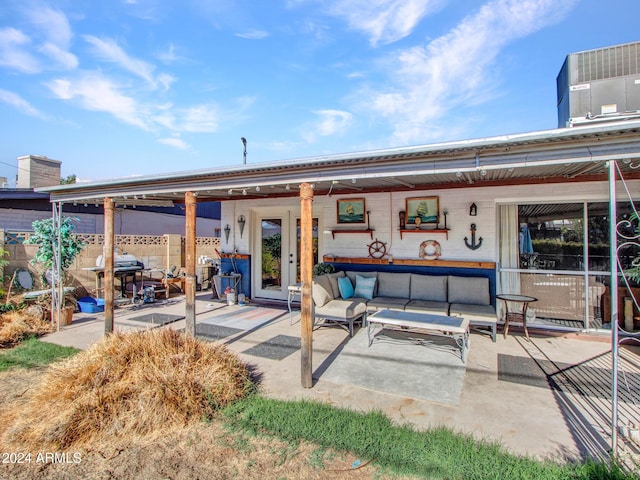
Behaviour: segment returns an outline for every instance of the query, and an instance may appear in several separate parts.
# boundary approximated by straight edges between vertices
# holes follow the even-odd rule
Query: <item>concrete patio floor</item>
[[[196,299],[197,329],[209,321],[228,319],[231,323],[236,315],[245,314],[246,328],[229,329],[230,334],[220,340],[260,373],[262,392],[267,396],[280,399],[312,399],[361,411],[381,411],[398,423],[409,423],[420,429],[442,425],[477,438],[500,442],[510,452],[539,458],[566,459],[606,456],[611,444],[610,344],[608,337],[594,334],[538,335],[533,331],[530,342],[516,329],[505,339],[500,332],[496,344],[489,336],[473,332],[459,401],[453,404],[426,400],[369,387],[365,388],[348,381],[328,381],[326,372],[347,344],[367,332],[361,331],[352,338],[341,328],[320,328],[313,331],[314,387],[309,389],[301,387],[300,350],[294,346],[284,358],[270,358],[250,353],[276,336],[287,339],[300,336],[299,313],[294,313],[292,326],[286,307],[259,307],[249,309],[212,300],[210,293],[200,292]],[[104,314],[75,313],[72,325],[44,337],[44,341],[86,349],[104,335]],[[130,331],[151,328],[153,324],[131,319],[149,313],[184,317],[185,308],[184,297],[175,298],[135,308],[129,306],[116,308],[114,322],[116,331]],[[622,355],[626,395],[621,395],[620,415],[637,423],[640,418],[640,356],[625,349]],[[638,445],[621,439],[626,454],[638,458]],[[158,328],[182,329],[186,325],[183,318]],[[402,372],[389,366],[388,380],[402,379]]]

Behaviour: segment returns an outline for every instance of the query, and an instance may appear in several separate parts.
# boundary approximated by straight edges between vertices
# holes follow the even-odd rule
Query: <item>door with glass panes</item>
[[[288,286],[300,282],[300,261],[301,257],[300,226],[300,218],[287,212],[283,214],[271,215],[262,215],[258,217],[256,229],[257,235],[256,248],[254,254],[254,297],[258,298],[287,300]],[[313,264],[318,263],[318,219],[313,217]]]

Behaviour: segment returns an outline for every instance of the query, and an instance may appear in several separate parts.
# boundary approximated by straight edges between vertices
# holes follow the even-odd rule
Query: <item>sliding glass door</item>
[[[566,203],[517,205],[517,218],[513,205],[500,206],[500,282],[500,290],[530,295],[540,299],[530,306],[535,317],[528,320],[534,324],[550,328],[577,329],[601,328],[611,321],[608,309],[610,291],[609,258],[609,234],[610,222],[607,202],[575,202]],[[631,212],[630,204],[618,203],[619,220],[629,216]],[[622,268],[631,262],[631,256],[621,259]],[[510,249],[514,251],[517,244],[517,254],[507,255]]]

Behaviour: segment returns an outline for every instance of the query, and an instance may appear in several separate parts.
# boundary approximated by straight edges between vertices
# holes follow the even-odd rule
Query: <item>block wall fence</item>
[[[173,266],[180,268],[184,267],[185,253],[184,236],[177,234],[167,234],[157,236],[135,235],[115,235],[115,242],[117,253],[134,255],[146,268],[169,269]],[[41,283],[40,278],[43,266],[30,263],[39,247],[23,243],[30,237],[31,232],[23,231],[7,231],[0,229],[0,249],[6,250],[9,254],[3,258],[8,261],[8,265],[0,269],[0,278],[5,290],[13,274],[16,270],[24,268],[30,271],[34,280],[34,288],[46,288]],[[104,235],[100,234],[78,234],[79,238],[87,244],[66,273],[67,277],[66,283],[74,286],[83,285],[91,294],[95,289],[95,272],[83,269],[96,266],[96,259],[103,253]],[[196,237],[196,258],[203,256],[217,259],[221,246],[221,241],[219,237]]]

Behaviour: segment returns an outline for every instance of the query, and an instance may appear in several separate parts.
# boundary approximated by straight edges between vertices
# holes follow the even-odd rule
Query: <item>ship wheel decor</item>
[[[384,257],[387,253],[387,243],[379,241],[376,237],[375,241],[368,245],[369,257],[377,259]]]

